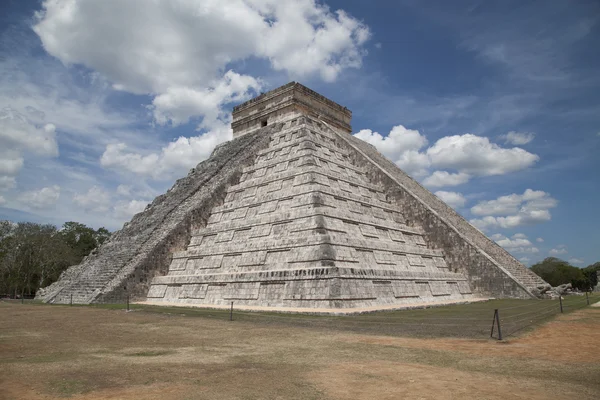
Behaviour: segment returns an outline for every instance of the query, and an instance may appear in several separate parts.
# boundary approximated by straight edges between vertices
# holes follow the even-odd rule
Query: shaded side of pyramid
[[[243,167],[253,163],[259,150],[268,146],[269,131],[279,128],[276,124],[218,146],[209,159],[199,164],[185,177],[178,180],[168,192],[158,197],[119,231],[115,232],[108,241],[94,251],[79,264],[68,268],[55,283],[38,291],[35,298],[51,303],[78,303],[82,304],[112,302],[123,302],[128,296],[133,299],[146,297],[153,276],[166,273],[174,251],[185,249],[190,240],[192,231],[205,225],[213,208],[223,202],[227,188],[239,180]]]

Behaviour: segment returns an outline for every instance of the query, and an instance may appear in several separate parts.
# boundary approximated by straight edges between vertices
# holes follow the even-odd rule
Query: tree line
[[[566,261],[553,257],[548,257],[542,261],[533,265],[530,269],[547,282],[554,287],[564,284],[572,283],[573,288],[583,291],[592,291],[598,284],[598,271],[600,271],[600,261],[583,268],[574,267]]]
[[[39,288],[47,286],[57,280],[62,272],[70,266],[78,264],[90,253],[110,237],[110,233],[106,228],[93,229],[77,222],[66,222],[60,229],[53,225],[27,222],[14,223],[9,221],[0,221],[0,295],[18,297],[34,295]]]

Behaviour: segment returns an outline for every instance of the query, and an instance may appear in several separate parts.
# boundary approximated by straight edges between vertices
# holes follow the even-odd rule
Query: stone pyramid
[[[129,295],[152,303],[226,306],[235,301],[236,307],[307,310],[374,310],[422,304],[470,301],[477,297],[533,297],[537,288],[546,283],[371,147],[350,134],[351,111],[299,84],[293,82],[233,108],[234,140],[216,149],[210,159],[202,163],[134,219],[81,265],[70,268],[58,282],[38,294],[46,301],[83,303],[115,301]]]

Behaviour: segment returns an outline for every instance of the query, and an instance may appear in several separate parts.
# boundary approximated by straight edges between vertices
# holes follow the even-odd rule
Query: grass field
[[[61,398],[112,399],[391,399],[407,397],[420,399],[600,398],[600,361],[597,356],[600,339],[600,308],[585,307],[585,298],[574,296],[564,300],[564,314],[559,314],[557,301],[500,300],[463,305],[342,317],[236,312],[231,322],[227,311],[185,308],[168,308],[133,305],[132,312],[125,312],[122,305],[83,307],[0,302],[0,399],[48,399]],[[499,309],[506,340],[499,341],[488,338],[495,307]]]

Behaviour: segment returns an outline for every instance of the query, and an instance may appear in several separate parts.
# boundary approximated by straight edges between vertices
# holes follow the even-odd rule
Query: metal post
[[[130,311],[129,302],[129,294],[127,294],[126,302],[127,304],[127,311]]]
[[[493,337],[494,329],[496,320],[496,316],[498,311],[496,308],[494,314],[493,318],[491,331],[490,336],[491,337]]]
[[[498,340],[502,340],[502,335],[500,322],[499,311],[500,310],[496,309],[496,314],[495,312],[496,318],[496,319],[498,330]]]
[[[586,297],[587,305],[590,305],[588,294],[587,290],[586,292]]]
[[[233,306],[234,302],[231,302],[230,315],[230,321],[233,321]]]
[[[73,294],[71,294],[70,297],[70,304],[72,307],[73,303]]]
[[[563,313],[563,307],[562,300],[562,296],[559,296],[560,308],[560,312]]]

